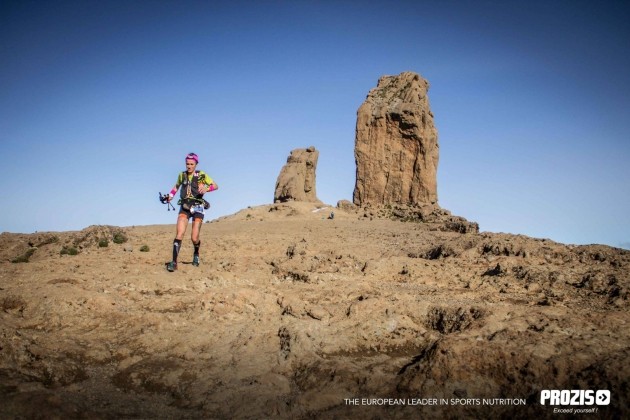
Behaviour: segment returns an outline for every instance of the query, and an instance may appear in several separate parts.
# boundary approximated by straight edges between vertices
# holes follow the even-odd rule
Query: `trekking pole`
[[[159,194],[159,199],[162,204],[166,204],[167,206],[167,211],[170,211],[172,207],[173,211],[176,211],[175,207],[172,204],[169,200],[169,196],[167,195],[163,195],[160,191]]]

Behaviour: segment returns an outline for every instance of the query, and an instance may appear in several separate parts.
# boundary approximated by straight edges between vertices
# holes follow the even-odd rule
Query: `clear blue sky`
[[[21,232],[78,230],[93,224],[119,225],[175,224],[175,215],[158,202],[158,191],[170,191],[189,151],[200,154],[200,167],[216,180],[221,189],[208,195],[213,206],[208,219],[230,214],[244,207],[272,203],[275,181],[291,149],[313,145],[321,151],[317,175],[318,198],[334,206],[339,199],[351,199],[355,181],[354,142],[356,111],[380,76],[414,70],[431,82],[429,96],[439,134],[438,198],[441,206],[480,224],[482,231],[518,233],[576,244],[599,243],[630,248],[630,5],[627,1],[79,1],[2,1],[0,9],[0,187],[3,192],[0,231]]]

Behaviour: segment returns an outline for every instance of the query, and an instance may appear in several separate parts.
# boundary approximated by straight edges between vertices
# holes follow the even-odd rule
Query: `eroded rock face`
[[[291,152],[277,179],[274,196],[274,202],[300,201],[313,202],[319,202],[316,193],[316,170],[319,153],[313,146],[306,149],[296,149]]]
[[[353,197],[354,203],[358,205],[376,204],[437,204],[437,186],[436,177],[438,161],[438,141],[427,94],[429,83],[418,74],[411,72],[404,72],[397,76],[383,76],[379,80],[376,88],[372,89],[357,113],[356,135],[355,139],[356,181]]]

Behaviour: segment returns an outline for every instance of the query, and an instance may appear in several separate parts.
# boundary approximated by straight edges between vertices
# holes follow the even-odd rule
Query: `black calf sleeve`
[[[173,259],[171,259],[175,262],[177,262],[177,259],[178,255],[181,245],[182,241],[177,239],[175,239],[173,243]]]

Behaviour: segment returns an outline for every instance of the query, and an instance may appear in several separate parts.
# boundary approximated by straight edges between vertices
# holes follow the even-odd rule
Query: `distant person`
[[[168,195],[167,200],[169,203],[175,195],[181,185],[180,199],[177,204],[180,205],[176,227],[176,236],[173,245],[173,252],[172,261],[167,264],[167,270],[171,272],[177,270],[177,261],[183,237],[184,236],[188,225],[189,219],[193,219],[191,238],[194,247],[194,251],[192,264],[199,267],[200,231],[204,217],[205,210],[209,208],[209,203],[202,198],[204,194],[218,189],[217,184],[204,172],[196,169],[198,162],[198,156],[194,153],[190,153],[185,157],[186,170],[180,173],[178,177],[175,185]]]

